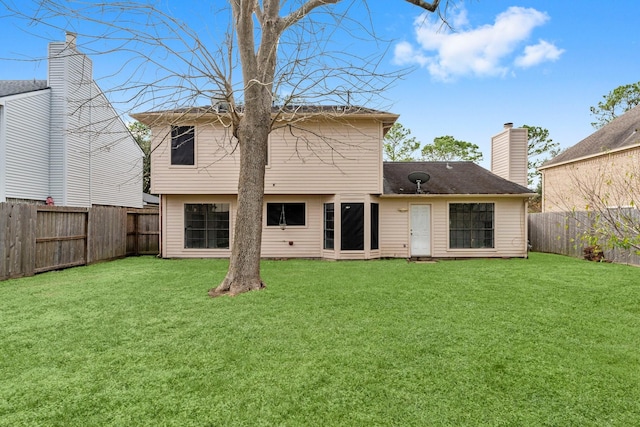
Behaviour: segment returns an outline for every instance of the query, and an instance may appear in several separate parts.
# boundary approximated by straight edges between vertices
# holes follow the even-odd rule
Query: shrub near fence
[[[588,234],[589,230],[593,225],[593,221],[588,212],[547,212],[545,213],[533,213],[528,215],[529,242],[533,251],[560,254],[580,258],[584,256],[583,249],[590,244],[582,238]],[[634,250],[612,249],[604,247],[605,259],[620,263],[640,265],[640,256]],[[640,214],[638,220],[640,221]]]
[[[78,208],[22,204],[0,203],[0,280],[16,277],[29,276],[36,273],[139,254],[157,254],[159,249],[158,212],[154,210],[107,207]]]

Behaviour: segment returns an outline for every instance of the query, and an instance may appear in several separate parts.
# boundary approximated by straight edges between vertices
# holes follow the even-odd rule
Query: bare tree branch
[[[407,1],[407,2],[424,9],[429,11],[430,12],[435,12],[439,6],[440,2],[440,0],[434,0],[434,1],[430,3],[423,0],[404,0]]]

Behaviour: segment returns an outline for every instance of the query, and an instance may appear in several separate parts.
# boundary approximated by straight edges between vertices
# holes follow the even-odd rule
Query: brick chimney
[[[501,132],[493,136],[491,140],[491,171],[501,177],[526,187],[528,183],[528,137],[526,128],[514,128],[512,123],[505,123],[504,128]]]

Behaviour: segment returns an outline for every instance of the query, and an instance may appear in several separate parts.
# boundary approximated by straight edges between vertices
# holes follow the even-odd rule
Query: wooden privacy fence
[[[590,244],[583,240],[593,225],[593,220],[588,212],[548,212],[528,214],[529,242],[533,251],[540,252],[553,253],[582,258],[584,256],[583,249]],[[616,262],[636,265],[640,265],[640,256],[636,254],[634,250],[614,249],[603,248],[606,259]],[[640,221],[640,213],[637,220]]]
[[[159,253],[159,231],[158,212],[154,210],[107,207],[78,208],[6,203],[0,203],[0,280],[16,277],[28,276],[41,272],[86,264],[133,255]]]

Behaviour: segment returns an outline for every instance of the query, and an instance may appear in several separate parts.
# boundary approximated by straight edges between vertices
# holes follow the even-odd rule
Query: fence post
[[[0,203],[0,280],[17,277],[28,276],[34,275],[35,261],[35,244],[36,205],[5,203]]]

